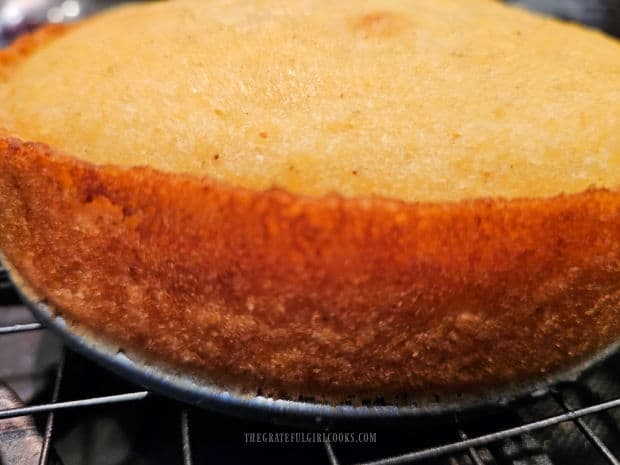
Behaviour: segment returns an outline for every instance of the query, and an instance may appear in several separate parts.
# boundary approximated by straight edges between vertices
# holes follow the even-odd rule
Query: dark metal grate
[[[324,442],[325,462],[332,465],[393,465],[420,462],[430,460],[433,464],[438,459],[448,460],[440,463],[481,465],[498,463],[553,463],[549,461],[522,461],[514,451],[516,443],[534,444],[533,450],[540,448],[531,435],[555,425],[573,424],[592,449],[597,451],[604,463],[620,465],[620,461],[603,439],[583,418],[606,414],[620,406],[620,397],[597,401],[585,406],[573,407],[569,391],[579,383],[565,384],[543,396],[531,399],[530,403],[553,402],[562,413],[536,418],[515,426],[494,425],[492,415],[486,423],[498,427],[483,434],[469,434],[457,416],[448,423],[454,432],[455,440],[420,449],[370,460],[358,460],[347,462],[340,458],[337,447],[329,442]],[[136,402],[155,396],[148,391],[138,390],[113,395],[89,397],[65,401],[59,401],[68,359],[66,349],[56,368],[51,399],[48,403],[39,403],[19,408],[0,410],[0,420],[26,415],[47,413],[47,418],[44,428],[43,445],[40,452],[39,465],[48,465],[54,437],[56,414],[68,409],[86,409],[92,406]],[[179,426],[179,464],[192,465],[192,429],[190,420],[193,415],[205,415],[203,411],[191,409],[181,405],[178,412]],[[0,327],[0,336],[46,329],[37,322]],[[0,289],[6,289],[10,287],[6,273],[0,269]],[[612,445],[620,444],[620,434]]]

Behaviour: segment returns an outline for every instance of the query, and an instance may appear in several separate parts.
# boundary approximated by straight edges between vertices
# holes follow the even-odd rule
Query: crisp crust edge
[[[0,138],[0,248],[33,288],[60,312],[128,348],[225,384],[282,395],[325,396],[329,399],[380,397],[394,399],[406,394],[482,392],[540,378],[574,365],[615,342],[620,330],[620,193],[604,189],[546,199],[516,200],[477,200],[446,204],[414,204],[382,199],[304,198],[277,190],[254,192],[188,176],[164,173],[147,168],[122,169],[112,166],[95,166],[55,152],[44,145]]]
[[[12,68],[25,58],[41,47],[49,43],[55,39],[63,35],[72,28],[76,27],[78,23],[73,24],[47,24],[38,28],[30,34],[23,35],[17,39],[8,47],[0,50],[0,81],[7,79]]]

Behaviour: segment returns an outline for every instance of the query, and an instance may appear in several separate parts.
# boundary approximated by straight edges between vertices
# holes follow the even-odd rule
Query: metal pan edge
[[[122,352],[112,343],[91,333],[87,329],[56,314],[48,304],[38,298],[19,274],[0,253],[0,261],[8,271],[9,277],[22,301],[32,312],[36,319],[59,335],[70,349],[96,362],[126,379],[162,395],[207,409],[242,417],[287,423],[301,421],[307,425],[319,426],[338,420],[388,420],[438,417],[457,412],[475,412],[483,409],[500,408],[511,402],[531,396],[543,395],[555,384],[576,380],[584,372],[617,351],[620,346],[620,340],[593,357],[564,372],[554,374],[536,383],[520,386],[510,390],[500,391],[477,396],[469,396],[447,401],[429,402],[407,405],[333,405],[303,401],[277,399],[234,391],[191,375],[178,372],[171,368],[146,362],[139,355]]]

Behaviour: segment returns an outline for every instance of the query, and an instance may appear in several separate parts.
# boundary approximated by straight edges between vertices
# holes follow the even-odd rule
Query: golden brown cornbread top
[[[0,124],[22,139],[45,142],[72,155],[99,164],[140,165],[210,177],[244,187],[262,189],[277,186],[298,194],[317,195],[335,192],[348,196],[380,196],[416,201],[448,201],[480,197],[536,197],[578,192],[592,186],[617,188],[620,181],[620,44],[598,33],[540,17],[487,0],[382,0],[333,2],[326,0],[184,0],[116,8],[87,22],[0,71]]]

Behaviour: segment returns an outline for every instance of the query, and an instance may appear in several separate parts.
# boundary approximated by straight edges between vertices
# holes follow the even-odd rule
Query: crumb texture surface
[[[255,190],[278,186],[293,193],[318,196],[334,191],[349,197],[374,195],[413,201],[445,201],[482,197],[542,197],[579,192],[591,187],[618,187],[620,175],[620,44],[602,34],[540,17],[487,0],[381,0],[332,2],[325,0],[184,0],[116,8],[78,26],[0,73],[0,126],[22,139],[44,142],[71,155],[99,164],[154,167],[161,170],[205,176]]]

